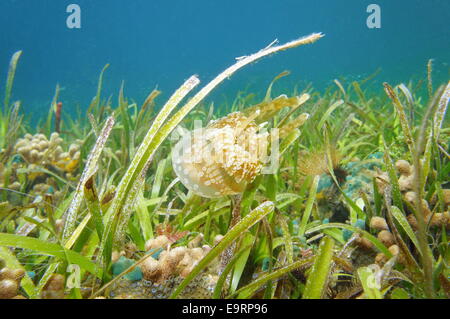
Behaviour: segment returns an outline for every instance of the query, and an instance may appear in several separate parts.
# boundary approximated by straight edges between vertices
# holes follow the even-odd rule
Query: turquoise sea
[[[372,87],[375,93],[382,89],[381,82],[386,81],[396,84],[425,77],[427,60],[433,59],[435,83],[446,81],[449,74],[450,48],[450,2],[446,0],[376,0],[380,10],[381,28],[369,29],[366,22],[370,14],[366,10],[375,0],[317,1],[291,0],[230,0],[224,1],[212,0],[151,0],[75,0],[2,0],[0,6],[0,78],[6,78],[9,57],[17,50],[24,50],[15,79],[14,96],[21,99],[26,112],[46,114],[57,83],[63,88],[60,97],[66,112],[77,108],[86,109],[95,93],[99,74],[105,64],[111,64],[104,78],[104,92],[116,100],[121,83],[125,80],[125,94],[140,102],[156,87],[168,95],[192,74],[198,74],[204,84],[233,62],[234,58],[258,51],[277,39],[282,43],[313,32],[322,32],[327,36],[316,44],[269,58],[240,72],[209,96],[218,105],[230,103],[239,91],[247,90],[261,97],[273,77],[286,69],[292,73],[275,88],[276,92],[290,92],[296,87],[302,90],[309,82],[317,89],[322,90],[331,84],[335,78],[351,80],[362,79],[379,70]],[[71,13],[67,13],[67,7],[74,2],[80,9],[81,28],[68,29],[66,21]]]

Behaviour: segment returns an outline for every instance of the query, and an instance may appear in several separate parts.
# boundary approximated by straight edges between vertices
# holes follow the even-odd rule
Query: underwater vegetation
[[[446,116],[450,93],[450,82],[435,88],[432,81],[432,63],[427,66],[427,78],[423,82],[392,85],[386,82],[377,93],[364,88],[371,79],[349,83],[344,79],[336,79],[333,86],[321,94],[310,86],[274,97],[271,89],[290,73],[286,71],[273,78],[262,101],[256,101],[250,93],[242,92],[219,115],[212,104],[205,103],[204,98],[218,85],[242,67],[268,55],[318,41],[324,35],[314,34],[281,45],[274,43],[254,54],[238,58],[235,63],[188,99],[188,95],[201,81],[193,75],[160,107],[157,102],[161,91],[152,90],[141,106],[126,96],[122,85],[116,102],[102,94],[102,81],[109,64],[101,71],[96,95],[86,111],[75,117],[65,113],[58,86],[46,117],[34,129],[21,112],[21,101],[11,102],[15,72],[22,52],[15,53],[11,59],[0,118],[0,299],[200,298],[373,299],[450,298],[449,246],[450,214],[450,130]]]

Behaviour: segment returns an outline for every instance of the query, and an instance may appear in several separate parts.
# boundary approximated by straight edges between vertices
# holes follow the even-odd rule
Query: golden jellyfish
[[[267,152],[269,134],[265,132],[261,133],[259,128],[253,120],[257,113],[253,116],[246,116],[238,111],[227,116],[212,122],[205,128],[196,129],[182,137],[173,150],[172,159],[174,170],[183,185],[196,194],[204,197],[211,198],[242,193],[247,185],[252,182],[260,172],[263,166],[263,159]]]

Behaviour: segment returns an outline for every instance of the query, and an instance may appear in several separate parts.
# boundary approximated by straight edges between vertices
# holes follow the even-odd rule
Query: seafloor
[[[166,102],[160,100],[158,91],[154,89],[140,105],[120,92],[118,102],[112,101],[102,90],[102,71],[96,96],[78,118],[66,112],[57,90],[48,112],[36,126],[31,126],[20,102],[11,100],[14,75],[21,52],[12,57],[6,86],[4,104],[0,116],[0,298],[281,298],[366,298],[370,299],[449,298],[450,160],[450,129],[445,116],[450,95],[450,83],[432,83],[432,63],[424,80],[407,84],[386,82],[371,91],[367,89],[373,77],[357,82],[337,81],[322,94],[310,87],[298,92],[288,89],[281,96],[272,96],[272,84],[280,90],[286,71],[275,77],[262,100],[255,101],[250,92],[238,96],[220,117],[212,104],[203,100],[209,91],[239,68],[266,55],[316,41],[322,36],[318,34],[280,46],[272,46],[242,59],[190,98],[185,98],[199,82],[194,75]]]

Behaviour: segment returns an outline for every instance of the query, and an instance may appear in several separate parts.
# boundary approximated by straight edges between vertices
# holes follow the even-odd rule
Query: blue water
[[[322,90],[336,78],[344,77],[349,81],[363,78],[381,68],[373,88],[374,92],[381,91],[380,83],[384,81],[395,84],[425,77],[427,60],[433,58],[435,83],[448,81],[449,75],[450,47],[450,0],[335,0],[331,1],[275,0],[79,0],[0,0],[0,85],[2,95],[10,57],[16,50],[23,50],[14,85],[13,98],[22,100],[25,111],[34,115],[46,114],[57,83],[64,88],[60,96],[66,111],[78,106],[85,110],[95,94],[99,72],[107,62],[112,64],[105,74],[103,96],[112,96],[115,106],[120,85],[124,79],[126,96],[140,103],[155,86],[164,92],[161,103],[190,75],[195,74],[205,83],[234,62],[234,58],[256,52],[277,38],[282,43],[313,32],[323,32],[327,36],[314,44],[280,53],[243,69],[216,90],[209,98],[219,105],[232,100],[238,91],[247,89],[261,97],[273,77],[284,70],[290,70],[292,74],[277,85],[276,93],[290,93],[296,86],[301,90],[310,81],[315,88]],[[66,8],[71,2],[81,6],[81,29],[69,29],[66,25]],[[366,25],[367,7],[371,2],[381,6],[381,29],[369,29]]]

